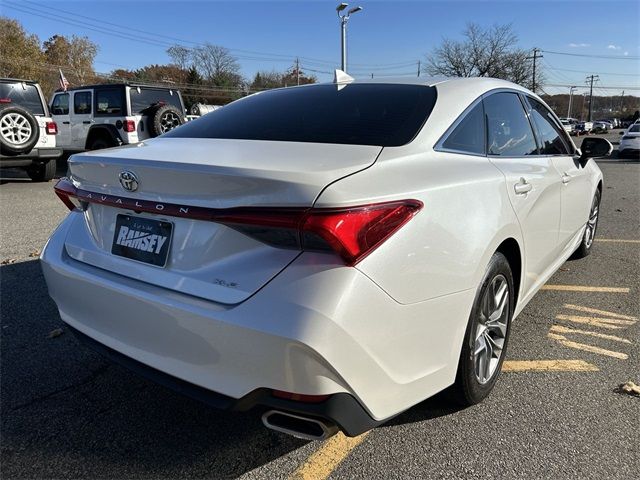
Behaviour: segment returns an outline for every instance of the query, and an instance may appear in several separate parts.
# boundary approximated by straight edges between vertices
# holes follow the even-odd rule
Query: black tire
[[[16,155],[28,152],[32,150],[38,141],[40,134],[40,128],[36,119],[31,113],[24,109],[16,106],[6,106],[0,110],[0,147],[4,155]],[[22,131],[24,135],[28,135],[26,139],[19,141],[15,140],[16,136],[20,134],[18,129],[21,127],[25,128]],[[31,131],[26,133],[29,129]]]
[[[152,107],[145,112],[148,116],[148,126],[150,137],[156,137],[173,129],[183,124],[184,122],[184,118],[182,114],[178,109],[171,105],[157,105]]]
[[[114,147],[115,145],[110,140],[103,136],[98,136],[91,140],[87,150],[97,150]]]
[[[596,190],[593,198],[588,221],[580,244],[570,259],[579,259],[588,256],[591,252],[593,245],[593,241],[596,235],[599,217],[599,209],[601,197],[600,191]]]
[[[514,308],[514,291],[512,271],[508,262],[503,254],[496,252],[491,258],[484,277],[476,294],[464,339],[455,382],[450,389],[450,397],[461,406],[470,406],[480,402],[489,395],[497,380],[506,354]],[[499,318],[500,322],[492,321],[487,321],[489,308],[485,300],[491,301],[488,292],[496,286],[500,285],[499,292],[505,285],[508,297],[502,300],[502,309],[493,302],[495,307],[503,313]],[[501,343],[500,355],[496,359],[489,362],[490,375],[486,374],[480,362],[482,351],[475,353],[482,342],[487,345],[492,345],[491,352]],[[482,338],[493,333],[500,332],[500,338],[494,338],[495,343],[487,342]],[[481,379],[477,373],[482,370],[487,378]],[[497,325],[504,325],[504,333],[499,329]],[[479,330],[484,333],[478,335]],[[486,328],[491,323],[491,328]],[[493,356],[489,353],[489,359]],[[487,349],[483,350],[488,353]]]
[[[33,181],[38,182],[47,182],[53,179],[55,175],[56,171],[56,160],[50,160],[43,164],[35,164],[27,168],[27,174]]]

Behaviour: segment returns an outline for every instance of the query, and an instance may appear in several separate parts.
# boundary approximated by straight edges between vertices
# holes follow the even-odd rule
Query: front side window
[[[536,127],[540,144],[540,155],[569,155],[569,149],[563,138],[563,134],[560,130],[555,121],[551,112],[546,107],[536,100],[532,98],[527,98],[531,106],[531,116]]]
[[[339,89],[334,85],[327,84],[269,90],[236,101],[167,133],[162,137],[238,139],[385,146],[399,146],[410,142],[418,133],[429,116],[436,101],[436,88],[427,86],[395,84],[351,84]]]
[[[486,120],[488,143],[488,155],[517,157],[519,156],[537,155],[537,147],[531,126],[519,97],[516,93],[503,92],[492,94],[483,100]]]
[[[39,91],[35,85],[23,82],[10,82],[8,83],[0,83],[0,104],[7,104],[20,107],[35,115],[43,115],[45,114]]]
[[[103,90],[96,90],[95,94],[96,96],[96,115],[124,115],[123,100],[123,95],[121,89],[107,89]]]
[[[74,95],[74,114],[91,114],[91,92],[76,92]]]
[[[459,123],[442,144],[443,148],[471,154],[485,155],[485,145],[486,137],[483,105],[480,101]]]
[[[51,108],[53,115],[69,115],[69,94],[65,93],[66,94],[59,94],[55,96]]]

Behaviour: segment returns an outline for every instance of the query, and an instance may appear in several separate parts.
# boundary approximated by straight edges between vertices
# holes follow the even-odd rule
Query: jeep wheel
[[[33,181],[40,182],[46,182],[51,180],[54,178],[56,171],[56,160],[50,160],[43,164],[34,164],[26,169],[28,175]]]
[[[96,150],[114,147],[115,145],[106,138],[101,136],[98,136],[92,140],[88,147],[88,150]]]
[[[33,149],[39,138],[40,134],[40,129],[37,121],[35,117],[25,109],[15,106],[10,106],[0,110],[0,146],[3,153],[10,155],[15,155],[27,152]]]
[[[149,114],[149,132],[152,137],[155,137],[163,134],[183,124],[184,120],[182,115],[179,110],[171,105],[159,105],[150,109]]]

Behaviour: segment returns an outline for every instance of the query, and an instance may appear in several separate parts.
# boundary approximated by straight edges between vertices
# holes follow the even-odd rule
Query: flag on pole
[[[63,73],[61,69],[59,69],[59,75],[60,73],[59,81],[60,87],[65,91],[67,91],[67,89],[69,86],[70,85]]]

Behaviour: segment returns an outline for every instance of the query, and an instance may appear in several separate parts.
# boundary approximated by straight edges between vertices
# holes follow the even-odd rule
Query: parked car
[[[570,123],[569,120],[565,119],[560,119],[562,125],[564,129],[568,134],[572,134],[574,131],[574,124]]]
[[[0,78],[0,167],[18,167],[24,169],[33,181],[48,181],[54,178],[56,170],[56,159],[62,154],[62,150],[56,146],[57,124],[51,120],[39,83],[33,81],[8,78]]]
[[[622,136],[618,148],[618,155],[620,158],[631,157],[640,157],[640,123],[636,123],[632,125],[624,132],[619,132]]]
[[[584,135],[588,135],[592,131],[594,127],[593,122],[581,122],[577,124],[576,124],[574,128],[575,135],[577,136]]]
[[[65,150],[72,151],[94,150],[135,143],[161,135],[184,123],[186,110],[179,91],[170,88],[156,87],[134,84],[105,84],[79,87],[65,91],[56,91],[51,100],[51,109],[54,119],[59,126],[58,144]]]
[[[48,242],[40,258],[50,293],[70,331],[110,357],[162,383],[223,408],[244,410],[259,405],[266,409],[262,419],[267,427],[310,439],[323,439],[340,429],[353,437],[445,389],[463,406],[478,403],[488,395],[498,379],[509,338],[511,322],[569,256],[586,257],[594,247],[603,177],[592,157],[608,155],[613,147],[604,138],[586,138],[578,151],[552,111],[538,96],[515,84],[496,79],[474,78],[431,83],[369,81],[311,85],[266,91],[239,100],[140,146],[77,154],[69,159],[69,178],[59,181],[55,191],[71,211]]]
[[[595,133],[606,133],[613,128],[611,124],[607,122],[599,121],[595,121],[597,122],[593,122],[593,127],[592,132]]]

